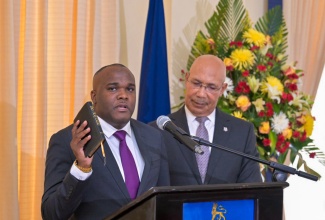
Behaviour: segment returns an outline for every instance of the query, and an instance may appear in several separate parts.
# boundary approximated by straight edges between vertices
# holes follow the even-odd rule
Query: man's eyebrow
[[[121,83],[117,82],[110,82],[105,85],[118,85]],[[129,83],[128,86],[135,86],[135,83]]]

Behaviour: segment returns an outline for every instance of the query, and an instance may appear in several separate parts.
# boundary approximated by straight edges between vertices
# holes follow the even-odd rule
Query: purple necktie
[[[135,199],[137,194],[138,188],[140,183],[138,174],[135,162],[131,152],[128,147],[125,139],[126,133],[124,130],[119,130],[114,133],[114,136],[120,141],[120,145],[119,148],[121,160],[124,172],[125,180],[126,185],[130,195],[131,199]]]
[[[209,146],[201,145],[201,148],[204,153],[203,155],[198,154],[194,154],[196,155],[196,158],[202,182],[203,184],[204,182],[207,170],[208,163],[210,154]],[[196,132],[196,136],[197,136],[205,140],[209,141],[209,137],[208,132],[205,126],[205,121],[209,118],[205,117],[197,117],[196,119],[199,123],[199,125]]]

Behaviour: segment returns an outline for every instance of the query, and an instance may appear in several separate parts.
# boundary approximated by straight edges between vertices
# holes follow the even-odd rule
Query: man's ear
[[[97,103],[96,96],[96,91],[94,90],[92,90],[90,94],[93,104],[96,104]]]
[[[223,83],[222,88],[221,94],[223,94],[226,89],[227,89],[228,85],[227,83]]]
[[[185,75],[185,80],[187,81],[190,75],[190,72],[186,72]]]

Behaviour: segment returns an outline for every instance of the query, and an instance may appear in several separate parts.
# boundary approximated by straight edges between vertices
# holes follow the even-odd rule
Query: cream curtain
[[[288,53],[289,55],[288,60],[293,62],[297,61],[297,68],[304,70],[303,86],[302,89],[306,94],[309,94],[315,97],[325,62],[325,33],[324,29],[325,25],[325,0],[283,0],[283,6],[284,14],[289,34],[288,37]]]
[[[1,139],[2,164],[0,168],[1,177],[0,186],[1,195],[0,212],[0,219],[41,219],[40,208],[44,177],[44,164],[47,146],[50,135],[71,123],[76,113],[85,101],[89,100],[93,73],[102,66],[118,61],[119,53],[118,0],[78,0],[0,0],[0,49],[1,53],[0,66],[1,70],[0,87],[0,116],[2,128]]]

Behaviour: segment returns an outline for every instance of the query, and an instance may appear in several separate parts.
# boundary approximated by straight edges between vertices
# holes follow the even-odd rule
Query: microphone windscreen
[[[169,117],[167,116],[161,115],[163,116],[159,116],[156,121],[158,127],[162,130],[164,130],[164,126],[166,122],[171,121]]]

